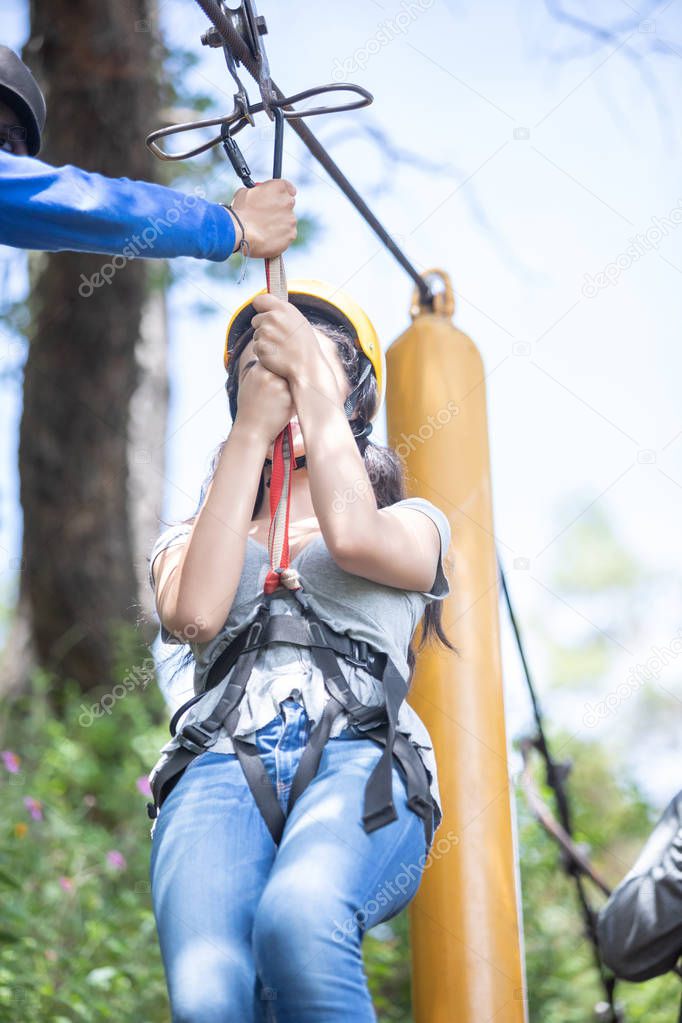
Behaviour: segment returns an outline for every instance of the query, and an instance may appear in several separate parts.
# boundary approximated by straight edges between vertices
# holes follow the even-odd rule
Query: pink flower
[[[17,773],[20,769],[20,759],[17,754],[9,750],[0,751],[0,756],[7,771],[11,773]]]
[[[42,802],[33,798],[33,797],[28,796],[24,798],[24,804],[29,811],[33,820],[43,820],[42,806]]]
[[[70,892],[74,890],[74,883],[72,879],[68,877],[64,876],[60,876],[58,880],[60,885],[65,892]]]
[[[126,859],[120,851],[116,850],[110,850],[107,854],[106,858],[108,863],[115,868],[122,870],[126,868],[127,864]]]
[[[151,788],[149,783],[148,776],[143,775],[137,778],[136,782],[136,786],[139,791],[143,795],[148,797],[152,795]]]

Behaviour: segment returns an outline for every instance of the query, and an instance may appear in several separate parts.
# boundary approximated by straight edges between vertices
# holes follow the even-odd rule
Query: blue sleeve
[[[70,165],[54,167],[37,159],[0,152],[0,243],[14,247],[47,251],[74,251],[121,255],[127,258],[169,258],[184,256],[222,261],[231,255],[236,239],[231,215],[218,204],[206,201],[197,190],[185,193],[156,184],[125,178],[111,178]]]

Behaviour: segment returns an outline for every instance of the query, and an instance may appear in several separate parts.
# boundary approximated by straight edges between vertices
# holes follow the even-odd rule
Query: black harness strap
[[[177,711],[171,723],[171,734],[177,735],[180,745],[159,770],[151,784],[154,803],[147,803],[148,816],[152,819],[156,817],[164,800],[179,780],[181,775],[192,760],[215,744],[224,718],[239,706],[258,653],[258,646],[252,646],[247,656],[239,662],[238,670],[228,684],[211,714],[199,724],[193,723],[185,724],[179,732],[175,732],[173,726],[179,715]],[[266,602],[260,605],[255,621],[244,632],[254,641],[262,631],[269,606]]]
[[[280,842],[287,817],[299,797],[315,776],[335,719],[346,710],[352,723],[364,725],[363,735],[385,747],[366,784],[362,822],[367,834],[398,818],[393,799],[392,769],[394,757],[406,783],[409,808],[423,819],[428,850],[432,841],[434,809],[427,772],[414,744],[396,730],[400,706],[407,695],[408,685],[387,653],[371,651],[366,644],[330,629],[313,611],[306,595],[301,589],[291,591],[303,608],[303,615],[270,615],[270,599],[275,593],[266,595],[253,622],[222,652],[210,669],[205,689],[176,712],[171,722],[171,732],[180,743],[154,777],[152,788],[155,801],[146,806],[152,819],[190,762],[216,742],[222,725],[230,738],[251,792],[276,845]],[[239,707],[260,648],[273,641],[309,647],[329,693],[322,716],[311,732],[294,777],[285,813],[255,744],[234,735],[238,724]],[[348,684],[335,653],[382,679],[386,703],[371,707],[359,701]],[[223,679],[235,663],[239,665],[212,712],[198,724],[185,724],[176,734],[174,728],[183,712]]]
[[[388,658],[384,679],[385,702],[386,714],[388,719],[385,748],[366,785],[363,821],[366,831],[371,832],[396,819],[397,815],[392,797],[392,757],[396,734],[396,727],[399,709],[407,693],[407,685],[390,658]]]
[[[300,761],[291,786],[287,807],[287,816],[291,811],[294,804],[304,790],[317,773],[324,747],[329,737],[332,726],[336,718],[343,712],[344,708],[332,694],[325,706],[322,716],[311,733],[307,744]]]
[[[232,742],[236,753],[257,806],[269,830],[275,845],[279,845],[286,821],[285,815],[280,805],[277,794],[255,744],[246,742],[242,739],[233,737]]]
[[[279,845],[286,821],[284,813],[279,803],[277,794],[255,744],[246,741],[234,735],[238,724],[240,702],[244,689],[236,703],[231,702],[225,714],[220,713],[220,700],[214,711],[216,718],[220,717],[219,729],[223,721],[255,801],[273,839],[275,845]],[[265,640],[272,617],[266,623],[262,632],[247,639],[241,652],[248,651],[247,660],[255,659],[259,650],[258,639]],[[240,671],[240,680],[244,672]]]
[[[395,732],[393,753],[403,773],[407,788],[407,806],[424,821],[426,846],[429,850],[433,837],[433,830],[435,807],[430,791],[429,781],[426,769],[413,744],[401,732]],[[366,735],[385,746],[387,742],[387,729],[385,725],[376,729],[367,730]]]
[[[175,736],[178,722],[188,709],[204,697],[206,692],[218,685],[228,674],[240,656],[251,649],[254,642],[259,646],[271,642],[285,642],[310,647],[318,645],[329,647],[355,665],[363,666],[378,678],[383,676],[386,654],[369,649],[366,643],[336,632],[319,619],[315,621],[316,633],[312,632],[306,618],[282,614],[262,618],[263,632],[253,637],[247,627],[220,654],[209,670],[204,689],[176,710],[170,722],[170,735]]]

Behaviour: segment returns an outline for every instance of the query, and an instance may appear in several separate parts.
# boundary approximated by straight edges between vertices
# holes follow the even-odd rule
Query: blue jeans
[[[194,759],[163,803],[153,833],[150,869],[152,899],[174,1023],[363,1023],[376,1022],[360,948],[366,930],[398,914],[417,893],[427,855],[423,822],[406,804],[406,787],[394,762],[393,793],[398,819],[367,835],[361,821],[365,782],[381,754],[381,747],[351,727],[326,743],[318,773],[298,799],[288,818],[279,847],[275,845],[251,793],[236,755],[207,751]],[[256,733],[257,746],[285,811],[290,787],[311,727],[303,705],[291,697],[281,702],[281,714]]]

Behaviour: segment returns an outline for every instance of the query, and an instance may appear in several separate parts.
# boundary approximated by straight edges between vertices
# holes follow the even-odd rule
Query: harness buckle
[[[214,745],[218,737],[218,733],[211,734],[204,729],[201,725],[190,723],[184,725],[182,729],[175,734],[182,746],[197,754],[200,754],[210,747]]]
[[[308,628],[311,636],[316,645],[323,647],[328,647],[327,640],[322,627],[317,621],[311,620],[313,621],[308,621]]]
[[[373,658],[373,654],[370,650],[366,641],[353,640],[353,653],[345,656],[345,659],[354,666],[367,669],[371,665]]]
[[[247,646],[257,642],[263,630],[263,622],[259,619],[252,623],[247,636]]]
[[[433,809],[431,801],[426,799],[421,794],[415,794],[407,799],[407,806],[414,811],[419,816],[423,819],[426,820],[429,814],[431,814]]]
[[[362,818],[365,831],[369,833],[382,827],[393,821],[398,819],[398,814],[392,801],[376,811],[371,811],[364,814]]]

